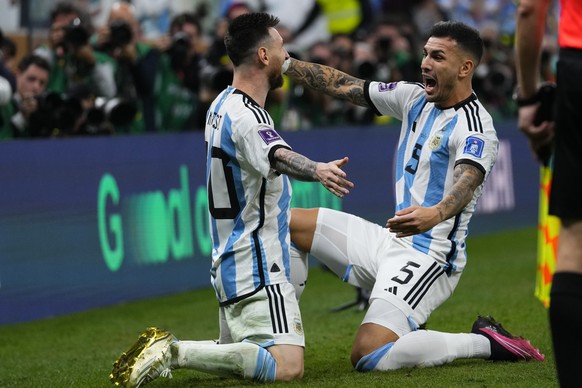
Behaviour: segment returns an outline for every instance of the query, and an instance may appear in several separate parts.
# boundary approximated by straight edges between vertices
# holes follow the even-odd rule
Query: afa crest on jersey
[[[442,130],[438,130],[429,141],[429,148],[432,150],[436,150],[440,145],[444,136],[444,132]]]
[[[473,156],[479,158],[483,157],[482,156],[483,151],[485,143],[483,139],[472,136],[471,136],[466,139],[466,144],[464,150],[464,154],[472,155]]]

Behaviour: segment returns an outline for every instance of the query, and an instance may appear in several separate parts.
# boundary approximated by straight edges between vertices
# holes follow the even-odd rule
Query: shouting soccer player
[[[365,81],[326,66],[291,59],[286,73],[297,81],[322,92],[375,110],[377,114],[389,115],[403,121],[396,156],[395,184],[396,211],[384,228],[352,215],[328,209],[293,209],[291,221],[292,241],[303,251],[313,254],[346,282],[371,291],[370,306],[358,331],[352,349],[351,360],[357,371],[388,370],[418,366],[426,367],[439,365],[461,358],[477,358],[497,360],[543,360],[543,356],[524,339],[512,336],[490,317],[479,317],[473,325],[471,333],[452,334],[420,329],[434,310],[450,297],[457,285],[467,260],[465,240],[468,233],[468,226],[484,183],[496,160],[498,141],[491,117],[472,91],[472,77],[483,53],[483,44],[479,32],[461,23],[451,21],[434,24],[424,48],[421,68],[424,84],[407,82],[387,83]]]

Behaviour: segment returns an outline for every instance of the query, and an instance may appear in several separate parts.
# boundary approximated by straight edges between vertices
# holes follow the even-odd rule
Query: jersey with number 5
[[[423,84],[404,82],[384,83],[368,82],[365,89],[368,101],[378,114],[390,115],[402,121],[399,141],[395,157],[395,186],[396,210],[400,210],[413,206],[431,207],[441,202],[454,183],[454,169],[461,164],[471,165],[481,171],[486,179],[494,166],[498,150],[498,140],[491,116],[473,93],[465,100],[453,106],[447,107],[439,107],[427,101]],[[472,200],[461,212],[424,233],[401,239],[402,243],[411,245],[414,249],[429,255],[439,262],[447,273],[463,269],[466,261],[466,251],[465,240],[468,233],[468,226],[485,181],[475,190]]]

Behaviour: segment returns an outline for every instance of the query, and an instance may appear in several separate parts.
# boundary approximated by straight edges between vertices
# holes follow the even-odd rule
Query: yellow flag
[[[545,307],[549,307],[550,297],[550,292],[554,270],[555,270],[557,246],[559,236],[560,222],[558,218],[548,214],[549,206],[549,195],[552,182],[552,168],[550,163],[550,166],[542,166],[540,177],[539,220],[538,228],[537,267],[536,285],[535,294]]]

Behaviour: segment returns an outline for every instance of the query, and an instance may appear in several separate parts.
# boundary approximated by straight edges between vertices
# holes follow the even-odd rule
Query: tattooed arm
[[[484,180],[484,174],[475,166],[468,164],[458,164],[454,170],[454,184],[440,203],[435,206],[439,214],[439,223],[454,216],[460,212],[469,204],[473,197],[475,191]]]
[[[304,156],[286,148],[279,148],[274,152],[272,164],[273,168],[282,173],[290,176],[298,180],[307,181],[319,182],[328,190],[335,195],[341,198],[349,192],[348,188],[353,187],[353,183],[346,179],[347,174],[340,168],[348,162],[348,157],[327,163],[315,162]]]
[[[296,81],[313,89],[317,90],[334,97],[350,101],[355,104],[368,107],[369,105],[364,96],[364,80],[354,77],[328,66],[301,61],[291,58],[286,74],[291,77]]]
[[[274,158],[272,163],[272,167],[282,174],[286,174],[295,179],[303,181],[318,181],[315,173],[317,162],[313,161],[306,157],[291,150],[284,148],[279,148],[274,154]]]
[[[396,237],[405,237],[426,232],[441,222],[450,218],[458,214],[469,204],[473,197],[475,190],[480,186],[484,179],[484,174],[475,166],[468,164],[458,164],[454,170],[454,184],[441,201],[434,206],[428,207],[413,206],[397,212],[395,216],[387,221],[386,227],[392,232],[396,232]]]

